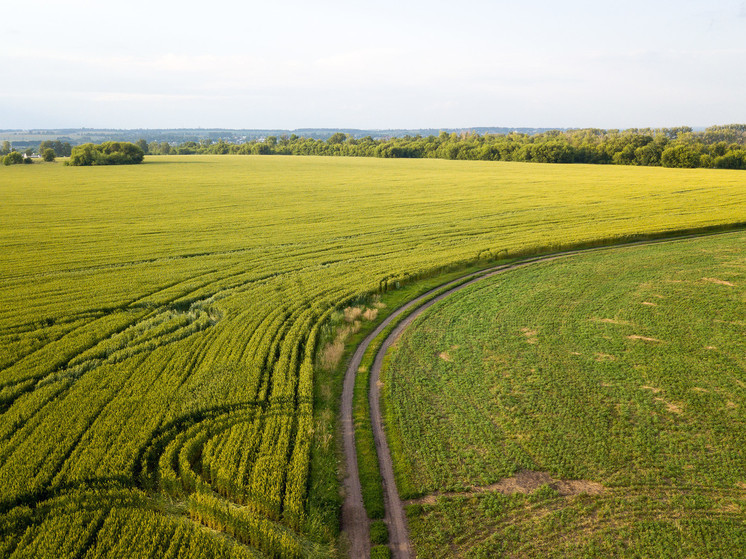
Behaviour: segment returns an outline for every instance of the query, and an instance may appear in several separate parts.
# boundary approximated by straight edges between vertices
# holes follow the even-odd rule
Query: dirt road
[[[385,354],[407,327],[425,310],[456,292],[486,278],[508,271],[540,262],[544,262],[588,252],[611,250],[625,246],[637,246],[662,242],[669,242],[701,236],[690,234],[656,240],[649,240],[577,250],[526,259],[512,264],[502,265],[466,275],[437,287],[414,299],[394,312],[361,342],[347,368],[344,381],[341,410],[345,460],[347,468],[344,482],[345,498],[342,514],[342,529],[349,541],[349,550],[351,559],[365,559],[370,556],[369,523],[363,504],[355,446],[355,438],[352,414],[355,377],[365,352],[372,341],[393,321],[406,312],[415,309],[387,336],[377,354],[371,371],[369,393],[372,426],[384,491],[385,519],[389,532],[389,545],[395,559],[408,559],[414,556],[408,533],[407,523],[403,505],[397,490],[389,447],[386,439],[380,407],[380,370]],[[441,293],[432,298],[434,293],[446,289]]]
[[[381,364],[386,351],[401,333],[422,311],[456,291],[486,277],[538,261],[543,261],[561,257],[554,256],[505,265],[469,274],[433,289],[407,303],[389,316],[359,344],[349,363],[345,373],[340,414],[346,470],[343,486],[345,494],[342,510],[342,530],[348,540],[350,557],[354,559],[364,559],[370,556],[369,521],[363,504],[355,444],[353,413],[353,401],[355,378],[363,356],[369,345],[386,327],[403,314],[419,306],[410,316],[397,326],[387,338],[377,356],[371,372],[371,385],[370,394],[372,427],[383,481],[386,512],[385,521],[388,525],[390,544],[395,558],[408,558],[412,556],[403,506],[397,492],[390,453],[383,428],[379,402],[380,394],[377,384],[379,377]],[[423,304],[433,293],[450,286],[455,286]]]

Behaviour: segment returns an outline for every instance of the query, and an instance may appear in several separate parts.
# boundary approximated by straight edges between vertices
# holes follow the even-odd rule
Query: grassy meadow
[[[455,268],[540,250],[746,222],[746,180],[742,172],[728,171],[448,161],[224,156],[148,157],[143,165],[83,168],[49,164],[0,167],[0,557],[328,557],[337,554],[339,504],[335,424],[340,375],[333,362],[321,364],[349,305],[372,305],[371,295]]]
[[[401,492],[416,498],[409,512],[413,539],[421,557],[734,557],[746,547],[746,233],[736,232],[654,245],[616,248],[533,265],[487,279],[451,297],[425,313],[401,339],[387,369],[386,392]]]

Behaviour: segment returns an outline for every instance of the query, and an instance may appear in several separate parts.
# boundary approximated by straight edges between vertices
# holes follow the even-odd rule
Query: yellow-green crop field
[[[328,557],[337,554],[338,484],[334,418],[339,376],[318,366],[320,350],[333,336],[340,308],[413,279],[481,261],[577,244],[746,222],[746,176],[744,172],[450,161],[225,156],[153,157],[140,166],[80,168],[49,164],[0,168],[0,557]]]
[[[746,548],[746,232],[730,233],[645,246],[623,247],[536,264],[479,282],[430,309],[402,338],[388,368],[386,382],[400,491],[418,499],[410,509],[411,533],[420,557],[738,557]]]

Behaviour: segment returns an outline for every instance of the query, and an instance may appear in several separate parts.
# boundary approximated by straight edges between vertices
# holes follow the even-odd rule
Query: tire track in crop
[[[500,265],[466,275],[434,288],[405,304],[390,315],[358,345],[349,363],[345,373],[340,414],[346,470],[343,485],[345,496],[342,508],[342,530],[348,537],[350,558],[370,557],[370,542],[369,521],[363,503],[356,449],[353,415],[353,402],[355,378],[365,352],[372,341],[388,326],[404,314],[411,310],[410,314],[397,325],[383,342],[375,358],[370,374],[369,397],[371,421],[384,492],[385,519],[389,532],[389,545],[395,559],[410,559],[413,555],[403,504],[398,493],[393,472],[393,464],[384,429],[380,406],[380,390],[379,383],[381,366],[385,355],[407,327],[424,311],[449,296],[483,279],[533,264],[546,262],[579,254],[618,249],[626,247],[672,242],[732,232],[733,231],[709,232],[627,242],[618,244],[576,249],[543,256],[527,258],[511,264]]]

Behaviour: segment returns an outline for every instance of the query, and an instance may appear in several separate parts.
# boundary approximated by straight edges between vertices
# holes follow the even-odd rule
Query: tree
[[[103,165],[135,164],[141,163],[144,157],[143,150],[137,145],[127,142],[105,142],[99,145],[95,145],[91,143],[80,145],[73,148],[71,156],[68,165],[77,166]]]
[[[337,132],[328,138],[327,143],[330,144],[340,144],[344,142],[347,138],[346,134],[339,132]]]
[[[148,154],[149,150],[148,148],[148,144],[146,140],[141,138],[134,144],[137,145],[142,150],[144,154]]]
[[[667,148],[662,152],[661,159],[661,164],[666,167],[693,168],[699,166],[700,160],[700,154],[688,146],[686,145],[676,145]]]
[[[24,164],[24,158],[21,153],[13,151],[3,157],[3,164],[7,166],[11,165],[20,164]]]
[[[75,166],[89,166],[94,165],[97,159],[100,155],[96,149],[96,145],[90,143],[79,145],[73,148],[71,156],[68,162],[68,165]]]
[[[43,153],[45,149],[53,149],[56,156],[62,157],[66,157],[71,155],[72,146],[67,142],[62,142],[59,140],[46,140],[41,142],[38,152]]]
[[[0,148],[0,155],[4,156],[12,152],[12,146],[10,142],[6,140],[7,141],[3,141],[2,146],[2,148]]]
[[[42,157],[43,161],[48,162],[52,162],[54,161],[56,156],[55,151],[51,148],[47,148],[42,152]]]
[[[727,153],[714,159],[713,165],[715,168],[726,169],[746,169],[746,150],[734,150]]]
[[[663,148],[658,142],[653,142],[641,147],[635,148],[635,160],[636,164],[644,166],[660,166],[660,160]]]

